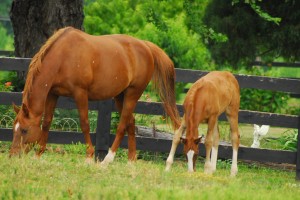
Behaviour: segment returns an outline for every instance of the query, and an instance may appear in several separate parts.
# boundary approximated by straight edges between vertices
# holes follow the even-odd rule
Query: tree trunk
[[[68,26],[72,26],[79,29],[82,29],[83,20],[84,16],[83,11],[83,0],[13,0],[10,13],[10,16],[13,27],[14,32],[15,52],[15,57],[32,57],[38,52],[40,48],[45,42],[57,29]]]

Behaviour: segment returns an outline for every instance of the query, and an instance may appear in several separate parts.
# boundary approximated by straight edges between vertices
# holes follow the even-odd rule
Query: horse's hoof
[[[170,166],[166,166],[165,171],[168,172],[169,172],[171,167]]]
[[[93,163],[93,158],[89,157],[87,159],[86,157],[85,163],[89,165]]]
[[[107,162],[103,161],[99,163],[100,168],[107,168],[109,164],[109,162]]]
[[[238,172],[238,168],[237,167],[233,167],[232,166],[231,171],[230,177],[236,177],[236,176]]]
[[[230,177],[234,178],[235,176],[236,178],[237,172],[237,171],[231,171]]]

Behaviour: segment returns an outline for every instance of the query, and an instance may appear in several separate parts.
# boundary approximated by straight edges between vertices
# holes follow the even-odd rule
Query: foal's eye
[[[21,133],[23,134],[27,134],[27,130],[25,129],[21,129]]]

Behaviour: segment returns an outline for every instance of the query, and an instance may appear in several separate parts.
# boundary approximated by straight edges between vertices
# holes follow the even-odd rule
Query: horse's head
[[[184,138],[182,137],[180,138],[182,143],[184,144],[184,153],[186,156],[188,164],[188,171],[190,172],[194,172],[195,170],[195,165],[197,157],[199,153],[199,147],[198,147],[202,137],[201,136],[197,138],[190,137],[188,138]]]
[[[14,122],[13,131],[13,139],[11,147],[10,152],[9,151],[10,156],[15,155],[19,155],[23,152],[28,153],[32,146],[33,145],[37,143],[40,139],[41,135],[41,129],[39,125],[39,120],[35,117],[31,115],[30,116],[29,110],[26,104],[23,103],[21,107],[20,108],[14,105],[14,109],[17,114],[16,118]]]

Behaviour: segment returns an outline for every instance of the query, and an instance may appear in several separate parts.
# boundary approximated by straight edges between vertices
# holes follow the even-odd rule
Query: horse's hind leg
[[[165,170],[168,171],[170,170],[171,166],[173,163],[175,153],[178,145],[180,141],[180,137],[181,137],[183,132],[185,131],[186,127],[184,119],[185,119],[185,116],[183,116],[183,120],[178,130],[176,130],[174,135],[173,137],[171,149],[168,157],[166,162],[166,166]]]
[[[135,120],[132,114],[131,117],[130,117],[127,129],[128,137],[128,160],[131,161],[135,161],[137,159],[136,152],[136,146],[135,129]]]
[[[214,127],[213,134],[213,143],[211,155],[212,171],[213,172],[217,171],[216,170],[217,161],[218,153],[219,137],[220,137],[219,134],[218,122],[217,121]]]
[[[131,160],[136,160],[136,146],[135,129],[135,120],[132,114],[131,115],[128,125],[126,129],[126,131],[128,134],[128,159]],[[114,98],[115,100],[115,104],[121,116],[122,114],[123,105],[124,97],[124,93],[121,94]]]
[[[36,156],[39,157],[43,154],[46,148],[46,144],[48,140],[48,135],[51,124],[53,117],[54,109],[55,109],[58,97],[58,96],[50,94],[49,94],[46,100],[44,115],[44,117],[42,127],[42,135],[38,144],[39,144],[39,148],[36,153]]]
[[[238,151],[240,141],[240,137],[238,127],[238,106],[237,108],[233,107],[229,107],[226,111],[226,115],[229,122],[230,123],[231,137],[233,151],[232,160],[231,171],[231,175],[232,177],[236,176],[236,175],[238,171],[237,161]]]
[[[84,90],[79,90],[75,92],[74,99],[75,99],[79,114],[80,120],[80,124],[82,131],[83,132],[87,147],[86,154],[87,152],[87,157],[86,161],[87,163],[91,163],[93,161],[94,149],[93,145],[91,141],[90,132],[90,128],[88,118],[88,99],[87,92]]]
[[[126,130],[128,131],[129,151],[129,159],[135,159],[136,157],[136,153],[135,149],[136,147],[134,135],[134,123],[133,116],[132,114],[135,108],[137,102],[142,92],[138,92],[133,88],[128,88],[124,94],[123,108],[122,109],[120,121],[117,130],[116,136],[114,141],[108,153],[104,159],[101,163],[102,166],[106,166],[114,160],[115,154],[124,136]]]

